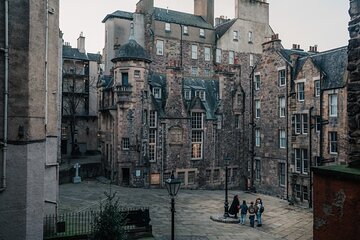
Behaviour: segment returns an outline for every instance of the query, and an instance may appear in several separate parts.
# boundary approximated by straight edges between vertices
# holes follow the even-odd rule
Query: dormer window
[[[205,30],[204,29],[200,29],[199,31],[200,37],[205,37]]]
[[[153,95],[155,98],[156,99],[161,99],[161,88],[157,87],[154,87],[153,90]]]
[[[184,92],[184,99],[187,100],[191,100],[191,90],[189,89],[185,89]]]
[[[198,97],[203,101],[205,101],[205,91],[203,90],[199,90],[195,91],[195,96]]]
[[[171,27],[170,23],[165,23],[165,31],[170,32],[171,31]]]

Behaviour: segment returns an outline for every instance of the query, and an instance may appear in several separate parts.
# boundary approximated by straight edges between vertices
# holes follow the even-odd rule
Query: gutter
[[[0,192],[4,191],[6,188],[6,164],[7,158],[8,126],[8,97],[9,93],[8,93],[9,71],[9,56],[8,52],[9,46],[8,47],[9,28],[8,30],[9,24],[8,20],[9,16],[9,13],[8,0],[5,0],[5,49],[1,48],[0,50],[4,51],[5,66],[4,81],[4,92],[3,90],[4,98],[4,104],[3,117],[4,115],[3,124],[3,161],[1,181]]]
[[[309,118],[308,116],[309,122],[309,163],[308,170],[310,186],[309,187],[309,208],[312,208],[312,189],[313,185],[312,180],[312,174],[310,170],[310,169],[312,166],[312,126],[312,112],[314,108],[315,107],[311,107],[309,110]]]

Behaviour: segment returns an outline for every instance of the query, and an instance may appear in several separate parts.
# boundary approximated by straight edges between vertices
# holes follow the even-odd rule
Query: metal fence
[[[44,217],[44,239],[50,239],[58,237],[91,235],[92,231],[92,225],[95,217],[98,212],[89,211],[87,212],[69,213],[58,215],[48,215]]]

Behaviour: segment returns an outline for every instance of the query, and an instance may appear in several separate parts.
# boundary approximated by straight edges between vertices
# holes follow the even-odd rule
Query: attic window
[[[165,31],[170,32],[171,31],[171,27],[170,23],[165,23]]]
[[[195,96],[198,97],[203,101],[205,101],[205,91],[203,90],[199,90],[195,91]]]
[[[189,89],[185,89],[184,92],[184,99],[187,100],[191,100],[191,90]]]
[[[200,37],[205,37],[205,30],[204,29],[200,29],[199,31]]]
[[[161,99],[161,88],[158,87],[154,87],[153,90],[153,96],[157,99]]]

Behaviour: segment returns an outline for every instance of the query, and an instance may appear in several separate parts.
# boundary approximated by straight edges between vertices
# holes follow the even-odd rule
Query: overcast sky
[[[349,0],[268,0],[270,7],[270,24],[275,33],[278,33],[284,47],[290,49],[293,43],[300,44],[304,50],[308,50],[310,46],[317,44],[319,51],[322,51],[347,45],[349,38],[347,28],[349,20],[348,10],[349,8]],[[85,47],[87,52],[95,53],[101,52],[104,45],[104,25],[102,21],[106,15],[115,11],[120,10],[134,12],[136,4],[139,0],[60,0],[60,28],[64,34],[63,38],[65,42],[69,42],[74,47],[76,47],[76,40],[82,31],[86,39]],[[193,0],[155,0],[155,6],[184,12],[193,13]],[[215,17],[222,15],[233,18],[235,14],[234,5],[234,0],[215,0]]]

